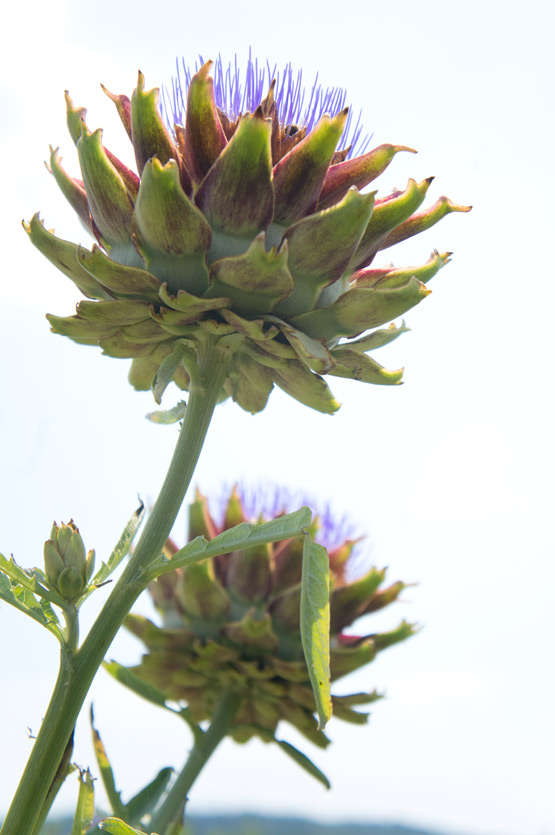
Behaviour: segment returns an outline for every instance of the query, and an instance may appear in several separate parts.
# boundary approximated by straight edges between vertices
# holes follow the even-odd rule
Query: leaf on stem
[[[104,582],[112,574],[129,551],[134,538],[143,519],[144,515],[144,503],[141,501],[140,505],[130,518],[122,533],[107,562],[102,564],[100,568],[91,581],[92,586],[96,586]]]
[[[94,792],[93,779],[89,769],[85,770],[80,770],[79,781],[80,781],[78,798],[76,811],[71,832],[71,835],[86,835],[87,830],[92,826],[94,815]]]
[[[167,707],[166,702],[166,698],[155,686],[145,682],[140,679],[129,669],[112,660],[113,661],[103,663],[104,669],[118,681],[141,697],[159,706],[175,712],[172,708]]]
[[[28,589],[31,593],[62,607],[66,601],[57,594],[46,587],[47,581],[43,572],[39,569],[35,568],[27,570],[19,566],[12,557],[8,560],[4,556],[0,554],[0,572],[4,574],[11,579],[14,583],[23,588]]]
[[[328,779],[309,758],[296,748],[286,741],[276,739],[275,740],[282,750],[311,775],[320,782],[328,789],[330,789],[331,785]]]
[[[144,835],[143,831],[135,829],[125,823],[121,819],[114,817],[107,818],[99,824],[99,829],[112,834],[110,835]]]
[[[329,645],[330,623],[330,589],[329,558],[326,550],[323,546],[313,542],[309,534],[305,533],[303,551],[301,589],[301,612],[300,616],[302,645],[316,703],[319,720],[318,730],[323,729],[332,714],[332,704],[330,690],[330,654]]]
[[[28,588],[24,588],[5,574],[0,571],[0,599],[26,614],[39,623],[57,637],[62,645],[65,641],[63,632],[59,625],[58,618],[46,600],[38,600]]]
[[[173,768],[167,767],[160,770],[155,779],[135,795],[126,805],[126,817],[132,824],[139,823],[143,816],[152,812],[166,789],[173,772]]]
[[[282,516],[265,523],[255,524],[244,522],[223,532],[210,541],[199,535],[169,559],[163,557],[153,563],[148,573],[148,581],[152,580],[164,573],[192,563],[234,551],[288,539],[301,535],[303,531],[311,522],[311,512],[308,507],[304,507],[299,510]]]
[[[124,816],[125,811],[125,807],[121,800],[121,793],[116,789],[113,771],[108,758],[101,738],[94,724],[94,715],[93,708],[91,705],[90,716],[94,750],[101,777],[111,808],[115,815]]]

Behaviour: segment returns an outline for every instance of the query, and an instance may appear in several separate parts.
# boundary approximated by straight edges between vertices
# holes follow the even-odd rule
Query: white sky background
[[[405,386],[391,389],[331,378],[333,390],[344,405],[336,416],[319,416],[276,390],[265,412],[252,418],[232,403],[219,407],[195,479],[205,492],[219,492],[222,482],[273,480],[331,502],[369,537],[368,559],[390,567],[390,578],[419,581],[395,608],[365,625],[369,631],[395,625],[403,616],[426,625],[420,636],[382,655],[338,690],[387,689],[388,699],[375,706],[369,728],[331,722],[332,747],[321,753],[283,727],[282,736],[299,745],[329,775],[334,788],[329,794],[268,746],[224,744],[192,792],[191,812],[261,811],[331,820],[391,820],[467,833],[542,835],[555,832],[553,801],[553,498],[552,308],[555,301],[550,249],[553,238],[553,13],[541,2],[327,3],[191,2],[70,4],[69,0],[40,4],[34,0],[9,13],[2,50],[2,269],[0,347],[4,365],[0,441],[3,496],[0,506],[0,549],[27,566],[38,564],[52,521],[75,517],[89,547],[106,557],[140,495],[153,501],[169,461],[177,429],[148,424],[151,395],[134,393],[126,382],[127,364],[49,334],[44,312],[70,315],[79,296],[73,286],[30,246],[19,224],[38,210],[59,236],[89,242],[43,165],[50,143],[60,146],[65,165],[77,174],[76,155],[65,127],[64,88],[88,111],[88,127],[104,126],[107,147],[128,158],[127,138],[98,81],[113,91],[131,93],[140,66],[150,87],[170,82],[175,56],[247,57],[249,44],[258,58],[302,68],[309,84],[318,70],[322,84],[342,85],[377,143],[392,142],[414,146],[419,155],[399,155],[377,185],[384,190],[435,174],[428,204],[444,192],[457,202],[475,204],[472,214],[452,214],[431,230],[383,255],[401,265],[423,263],[434,248],[455,251],[454,261],[431,282],[432,296],[405,316],[412,330],[378,356],[390,368],[406,365]],[[0,811],[6,809],[30,748],[25,728],[39,728],[57,665],[56,641],[39,627],[2,605],[0,656],[2,705]],[[168,763],[180,768],[191,740],[184,725],[132,696],[100,672],[93,689],[96,717],[126,799]],[[95,770],[86,719],[82,719],[74,760]],[[109,655],[131,663],[141,650],[132,638],[121,637]],[[60,799],[61,810],[72,807],[77,786],[70,780]],[[89,624],[103,599],[100,591],[83,611]]]

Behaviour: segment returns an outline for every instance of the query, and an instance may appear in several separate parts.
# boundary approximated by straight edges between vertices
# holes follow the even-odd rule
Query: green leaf
[[[71,835],[86,835],[87,831],[92,825],[94,814],[94,791],[93,780],[89,769],[85,771],[81,771],[79,776],[80,784],[76,811],[71,832]]]
[[[332,705],[330,691],[330,656],[329,645],[330,623],[330,587],[329,560],[326,548],[313,542],[309,534],[305,534],[303,550],[303,560],[301,586],[301,640],[319,716],[319,731],[323,728],[332,715]]]
[[[186,401],[180,401],[169,410],[160,410],[149,413],[145,417],[153,423],[168,425],[181,421],[184,417],[186,408]]]
[[[275,740],[281,749],[311,775],[324,785],[328,789],[332,788],[330,782],[320,769],[305,755],[289,743],[284,740]]]
[[[131,670],[121,665],[117,661],[103,662],[103,668],[119,682],[143,698],[161,707],[166,707],[166,697],[153,685],[147,683],[138,678]],[[173,709],[167,708],[173,712]]]
[[[304,507],[297,511],[260,524],[242,523],[225,531],[213,539],[209,541],[202,536],[197,537],[180,550],[169,560],[163,556],[152,565],[147,576],[149,582],[162,574],[198,561],[250,547],[261,545],[292,538],[301,534],[311,521],[311,512],[308,507]]]
[[[59,642],[63,644],[65,639],[57,618],[55,614],[48,605],[44,606],[42,601],[38,601],[30,591],[10,581],[9,577],[0,571],[0,599],[22,612],[28,615],[47,629],[58,638]]]
[[[90,716],[91,726],[93,738],[93,746],[102,781],[113,812],[117,815],[123,816],[125,813],[125,807],[121,800],[121,793],[116,788],[113,772],[103,744],[100,736],[94,725],[94,715],[92,706],[91,705]]]
[[[173,772],[172,768],[167,767],[160,770],[155,779],[135,795],[126,805],[126,818],[133,823],[139,823],[140,819],[145,815],[152,812],[160,799],[166,788]]]
[[[144,516],[144,503],[141,501],[140,505],[130,518],[122,533],[107,562],[102,564],[100,568],[91,581],[92,585],[98,585],[104,582],[112,574],[129,551],[134,538]]]
[[[144,835],[143,831],[135,829],[125,823],[121,819],[114,817],[107,818],[99,824],[99,829],[111,833],[111,835]]]
[[[12,557],[8,560],[4,556],[0,554],[0,571],[9,577],[14,583],[27,589],[33,593],[38,595],[59,605],[63,605],[65,601],[56,594],[45,587],[46,582],[46,578],[43,572],[38,569],[34,569],[26,570],[19,566]]]

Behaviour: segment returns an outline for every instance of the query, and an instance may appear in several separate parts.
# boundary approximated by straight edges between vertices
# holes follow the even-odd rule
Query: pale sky
[[[330,820],[397,821],[455,832],[500,835],[548,835],[555,832],[553,801],[554,691],[553,654],[553,401],[550,378],[553,350],[550,321],[555,295],[549,248],[553,237],[553,13],[541,2],[327,3],[302,0],[290,5],[253,2],[109,3],[31,2],[8,11],[2,54],[2,228],[1,349],[4,364],[0,440],[3,494],[0,506],[0,550],[26,566],[39,565],[52,522],[75,518],[89,547],[106,557],[140,496],[154,500],[175,443],[177,428],[152,426],[143,417],[154,406],[149,394],[136,394],[126,382],[127,364],[50,334],[44,313],[71,314],[80,294],[28,242],[19,224],[37,211],[60,236],[91,244],[43,165],[50,143],[59,147],[66,167],[77,174],[76,154],[65,127],[64,88],[88,111],[88,127],[104,126],[106,145],[129,159],[126,135],[99,84],[130,94],[140,67],[149,87],[170,82],[176,56],[246,58],[250,45],[258,58],[303,69],[309,84],[318,71],[323,84],[343,86],[374,141],[412,145],[419,155],[399,155],[377,184],[381,193],[434,174],[429,203],[444,193],[457,202],[475,205],[471,214],[450,215],[436,227],[384,254],[399,266],[423,263],[434,248],[454,251],[453,261],[431,283],[432,295],[405,317],[411,332],[375,356],[388,367],[406,366],[404,387],[383,388],[332,378],[332,387],[343,406],[334,417],[314,413],[276,390],[263,414],[251,417],[229,402],[218,408],[195,480],[204,492],[219,495],[222,482],[271,480],[331,502],[368,538],[367,560],[389,568],[389,578],[418,582],[395,608],[361,626],[369,631],[395,625],[403,616],[425,626],[422,632],[347,680],[339,692],[384,688],[389,698],[374,707],[368,728],[331,721],[329,750],[313,750],[285,726],[280,734],[311,756],[334,784],[329,793],[268,746],[224,744],[192,791],[190,812],[261,811]],[[0,765],[0,814],[6,809],[30,748],[25,729],[38,730],[56,670],[57,644],[42,628],[2,605],[0,615],[3,724]],[[119,788],[126,799],[166,764],[181,768],[191,741],[184,725],[129,694],[101,672],[92,689],[97,722],[114,764]],[[75,761],[95,769],[86,718],[78,728]],[[129,664],[141,653],[136,640],[122,636],[108,655]],[[103,600],[101,591],[84,607],[83,630],[92,620]],[[74,806],[76,786],[70,779],[59,800],[61,812]],[[180,395],[167,391],[168,407]],[[150,612],[146,599],[136,610]]]

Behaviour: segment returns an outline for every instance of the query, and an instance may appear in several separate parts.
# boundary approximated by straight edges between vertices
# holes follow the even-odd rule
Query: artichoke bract
[[[59,592],[66,600],[71,601],[79,597],[85,589],[91,578],[94,569],[95,557],[94,550],[87,552],[81,535],[73,520],[66,524],[53,524],[50,539],[44,543],[44,560],[46,577],[52,588]]]
[[[140,664],[128,670],[167,699],[186,705],[193,722],[210,720],[223,695],[233,691],[240,696],[240,704],[228,734],[241,743],[255,736],[265,741],[273,741],[279,721],[288,722],[315,744],[324,748],[330,741],[318,727],[315,702],[301,643],[300,624],[300,592],[303,544],[302,537],[259,547],[253,547],[189,565],[164,574],[150,585],[150,593],[163,622],[160,627],[142,615],[129,615],[124,625],[146,645],[147,651]],[[374,568],[351,580],[349,563],[358,540],[348,539],[328,548],[332,584],[330,602],[330,666],[332,683],[374,660],[378,652],[413,635],[416,627],[404,621],[391,632],[358,636],[344,632],[357,618],[381,609],[396,600],[406,585],[399,581],[382,589],[386,571]],[[222,531],[248,519],[244,500],[235,488],[228,499],[223,520],[219,525],[210,512],[206,498],[199,493],[189,507],[189,540],[201,535],[210,540]],[[355,709],[379,698],[378,692],[332,695],[333,713],[340,719],[363,725],[368,715]],[[317,517],[310,532],[317,539],[323,535]],[[178,548],[169,540],[164,551],[170,559]]]
[[[91,250],[54,236],[35,215],[26,228],[34,245],[76,284],[85,297],[72,317],[47,316],[53,331],[82,344],[99,345],[107,356],[132,359],[129,381],[138,390],[152,389],[158,403],[169,381],[187,391],[201,344],[215,340],[226,347],[227,375],[222,396],[230,396],[252,414],[264,409],[274,383],[305,405],[330,414],[340,406],[321,375],[345,377],[376,384],[398,385],[403,370],[385,370],[367,353],[390,342],[406,330],[404,323],[381,328],[428,296],[427,281],[447,263],[450,253],[434,252],[425,265],[399,269],[370,267],[377,253],[432,226],[449,212],[469,210],[442,197],[430,208],[419,211],[432,180],[409,181],[405,189],[377,199],[377,191],[362,192],[406,146],[385,144],[354,158],[347,147],[338,150],[349,112],[331,100],[330,113],[304,125],[293,123],[291,107],[282,106],[273,81],[266,95],[250,95],[250,112],[225,111],[221,83],[214,87],[209,60],[187,79],[186,110],[170,130],[160,113],[158,89],[146,90],[142,73],[131,98],[106,92],[113,101],[133,146],[138,174],[128,168],[103,145],[101,129],[90,132],[85,121],[86,110],[75,106],[66,92],[68,127],[78,151],[82,180],[65,172],[57,149],[51,149],[49,170],[96,243]]]

